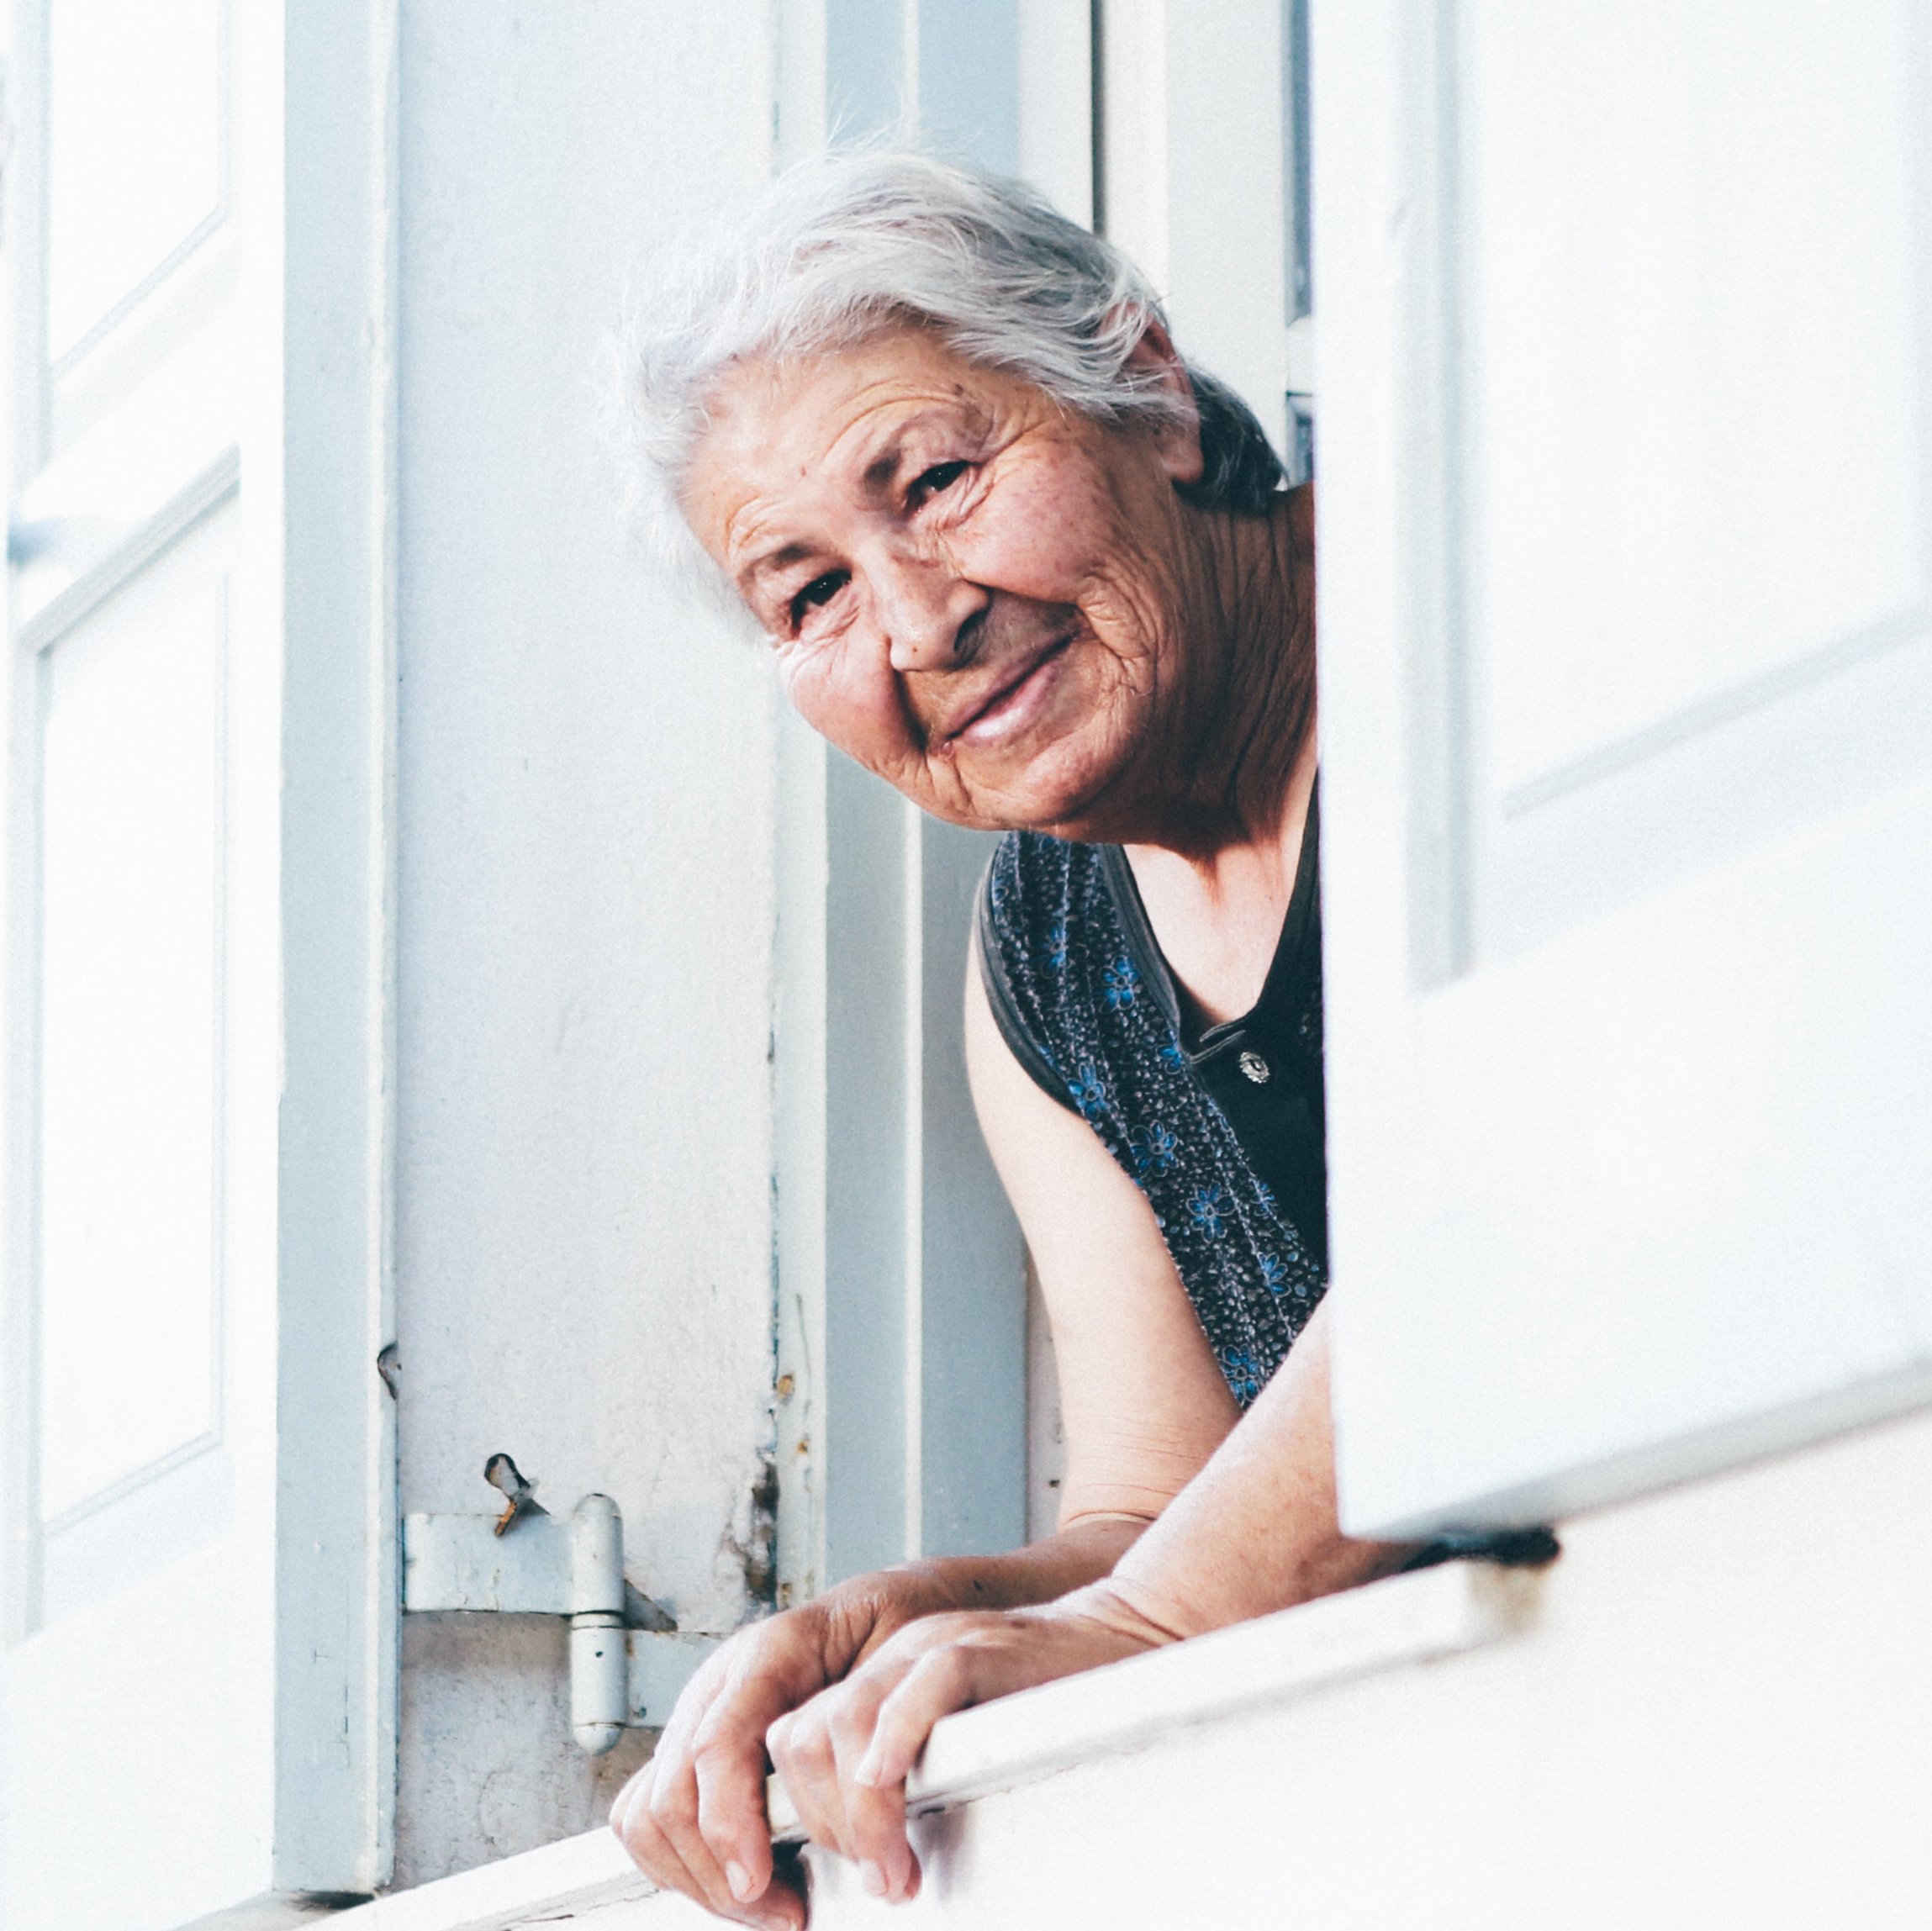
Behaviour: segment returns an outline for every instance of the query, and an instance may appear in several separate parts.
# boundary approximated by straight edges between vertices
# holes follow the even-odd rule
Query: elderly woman
[[[1337,1527],[1328,1412],[1312,498],[1289,488],[1260,426],[1227,389],[1181,360],[1148,285],[1122,256],[1021,189],[909,156],[831,161],[783,180],[746,228],[655,298],[630,370],[646,467],[662,501],[768,636],[791,703],[825,736],[937,817],[1006,833],[987,876],[966,995],[968,1057],[978,1116],[1036,1261],[1058,1354],[1069,1456],[1058,1533],[1010,1555],[924,1561],[853,1580],[739,1633],[699,1673],[614,1812],[614,1825],[647,1871],[741,1923],[800,1926],[805,1902],[773,1869],[763,1796],[768,1752],[816,1841],[856,1861],[873,1892],[903,1900],[920,1882],[905,1829],[904,1778],[944,1713],[1346,1586],[1398,1565],[1409,1551],[1348,1540]]]

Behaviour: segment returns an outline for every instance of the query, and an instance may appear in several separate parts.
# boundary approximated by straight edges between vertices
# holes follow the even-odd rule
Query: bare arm
[[[1069,1607],[1174,1639],[1192,1636],[1356,1585],[1395,1569],[1412,1553],[1411,1545],[1358,1541],[1342,1535],[1338,1520],[1329,1400],[1329,1325],[1326,1306],[1317,1311],[1285,1363],[1221,1449],[1161,1518],[1124,1554],[1111,1576],[1064,1600]]]
[[[1139,1619],[1166,1636],[1187,1636],[1344,1587],[1400,1558],[1401,1551],[1343,1538],[1337,1517],[1328,1388],[1328,1316],[1319,1309],[1288,1359],[1243,1420],[1226,1387],[1148,1203],[1084,1121],[1039,1091],[1004,1044],[975,972],[969,979],[966,1021],[969,1067],[984,1132],[1036,1259],[1061,1359],[1061,1394],[1070,1452],[1061,1521],[1116,1512],[1152,1522],[1089,1596],[1092,1608]]]
[[[1102,1515],[1152,1522],[1201,1469],[1238,1422],[1238,1411],[1183,1288],[1149,1204],[1082,1118],[1043,1092],[1021,1067],[1000,1034],[975,968],[966,987],[965,1036],[969,1076],[981,1128],[1034,1260],[1055,1343],[1069,1459],[1059,1510],[1063,1525]]]
[[[1085,1124],[1035,1088],[1000,1038],[975,979],[968,995],[968,1058],[984,1133],[1035,1254],[1060,1349],[1070,1455],[1062,1520],[1153,1519],[1106,1577],[1044,1606],[995,1614],[942,1613],[914,1622],[879,1646],[846,1680],[772,1728],[772,1754],[815,1839],[858,1862],[868,1888],[897,1899],[916,1894],[920,1873],[905,1833],[904,1782],[935,1722],[949,1712],[1352,1585],[1392,1568],[1407,1551],[1343,1538],[1336,1513],[1328,1385],[1327,1318],[1319,1311],[1281,1371],[1240,1422],[1145,1201]]]

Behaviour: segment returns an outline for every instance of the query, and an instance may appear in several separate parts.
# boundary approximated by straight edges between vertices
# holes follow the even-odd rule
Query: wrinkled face
[[[932,813],[963,825],[1076,830],[1147,762],[1167,694],[1179,679],[1180,637],[1192,592],[1185,514],[1172,486],[1201,472],[1196,432],[1114,431],[1070,415],[1026,382],[964,362],[927,332],[905,326],[847,351],[736,368],[721,384],[683,502],[693,527],[773,641],[789,697],[816,730]],[[1152,336],[1136,353],[1185,383],[1164,340]]]

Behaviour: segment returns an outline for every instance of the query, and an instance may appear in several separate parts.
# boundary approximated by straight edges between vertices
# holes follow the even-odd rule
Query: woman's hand
[[[724,1917],[768,1931],[800,1931],[807,1915],[802,1895],[773,1871],[764,1796],[767,1728],[778,1718],[840,1678],[868,1646],[949,1599],[928,1575],[910,1570],[864,1577],[813,1602],[750,1626],[721,1647],[697,1673],[674,1710],[652,1757],[626,1785],[611,1809],[611,1825],[640,1867],[664,1887],[681,1891]]]
[[[1171,1639],[1103,1582],[1037,1609],[932,1614],[897,1631],[841,1682],[773,1723],[766,1734],[770,1754],[807,1831],[817,1844],[857,1863],[867,1891],[899,1902],[916,1895],[921,1874],[907,1837],[905,1781],[936,1722],[953,1712],[1146,1651]]]
[[[722,1916],[769,1931],[798,1931],[805,1920],[805,1901],[794,1886],[773,1873],[765,1797],[767,1729],[859,1666],[916,1619],[971,1605],[992,1610],[1050,1601],[1107,1574],[1144,1527],[1138,1518],[1101,1516],[1009,1555],[926,1561],[841,1583],[813,1602],[752,1625],[721,1648],[695,1675],[673,1712],[652,1758],[623,1788],[612,1808],[611,1824],[637,1864],[663,1886],[683,1891]]]

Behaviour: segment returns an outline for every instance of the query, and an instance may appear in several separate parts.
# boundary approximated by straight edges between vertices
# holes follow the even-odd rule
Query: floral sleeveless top
[[[1315,807],[1312,803],[1296,885],[1268,983],[1253,1012],[1221,1026],[1196,1027],[1156,945],[1123,852],[1019,831],[995,849],[978,912],[982,972],[994,1015],[1018,1061],[1047,1092],[1081,1115],[1149,1201],[1185,1287],[1236,1401],[1245,1409],[1275,1371],[1320,1301],[1327,1283],[1319,914]]]

